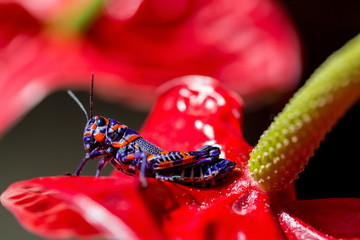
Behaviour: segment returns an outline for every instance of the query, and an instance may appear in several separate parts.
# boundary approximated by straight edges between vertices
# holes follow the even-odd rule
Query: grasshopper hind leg
[[[156,179],[175,182],[186,185],[190,185],[196,187],[209,187],[214,185],[221,180],[230,174],[235,167],[235,163],[230,161],[226,159],[217,159],[216,161],[203,163],[205,164],[186,166],[186,167],[168,170],[165,170],[156,172],[155,177]]]

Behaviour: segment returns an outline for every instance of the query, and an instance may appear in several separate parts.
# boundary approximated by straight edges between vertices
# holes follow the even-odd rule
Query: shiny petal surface
[[[154,239],[162,239],[157,227],[149,214],[149,210],[144,200],[140,197],[139,186],[134,178],[126,177],[120,178],[66,177],[51,177],[39,178],[14,184],[1,197],[2,202],[9,210],[13,211],[21,223],[28,229],[44,237],[53,238],[87,237],[100,235],[115,239],[145,239],[147,235],[154,236]],[[142,221],[139,222],[140,215]]]
[[[283,226],[286,232],[288,230],[292,232],[290,235],[298,232],[309,235],[309,239],[360,239],[360,199],[348,198],[338,199],[324,199],[293,201],[285,205],[286,207],[287,213],[282,212],[280,215],[280,222]],[[301,231],[293,231],[297,228],[302,229]],[[310,236],[315,236],[317,237],[310,238]]]

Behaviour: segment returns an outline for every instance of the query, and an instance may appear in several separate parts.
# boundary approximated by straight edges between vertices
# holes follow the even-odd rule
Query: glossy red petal
[[[18,219],[27,229],[44,237],[57,238],[105,236],[116,239],[148,239],[150,235],[152,239],[207,239],[211,236],[215,239],[233,238],[268,239],[282,239],[281,234],[273,217],[265,196],[256,189],[250,188],[239,196],[231,196],[221,201],[205,202],[200,202],[192,195],[196,190],[170,183],[149,179],[149,188],[142,189],[137,178],[124,176],[120,178],[104,177],[100,178],[88,177],[52,177],[40,178],[13,184],[4,192],[1,198],[3,205],[13,212]],[[262,226],[262,231],[257,231],[257,226]]]
[[[163,239],[158,228],[149,212],[149,207],[145,201],[141,198],[142,193],[137,179],[128,177],[119,178],[70,177],[66,176],[64,177],[51,177],[39,178],[27,181],[15,183],[6,190],[1,197],[3,205],[13,212],[20,222],[28,229],[42,236],[54,238],[86,237],[100,235],[115,239],[146,239],[151,236],[155,239]]]
[[[280,221],[286,231],[292,235],[302,235],[309,234],[307,235],[317,236],[311,239],[360,239],[360,199],[348,198],[343,199],[323,199],[311,200],[293,201],[285,205],[285,209],[288,213],[280,213]],[[321,238],[315,238],[321,235]]]
[[[242,135],[241,125],[243,114],[243,106],[242,101],[236,93],[226,90],[219,86],[219,82],[213,78],[193,75],[183,77],[170,81],[161,87],[158,91],[158,100],[143,127],[141,132],[144,137],[157,144],[162,148],[172,150],[177,149],[194,150],[199,148],[206,144],[218,144],[221,146],[231,148],[236,147],[241,149],[241,153],[248,153],[250,149],[249,145],[245,141]]]
[[[299,219],[293,217],[284,211],[284,212],[279,213],[279,222],[288,240],[336,240],[336,239],[330,236],[326,236],[326,235],[318,231],[311,226],[305,223]]]
[[[194,150],[206,144],[218,144],[224,152],[225,157],[237,162],[237,168],[231,176],[223,183],[215,187],[203,189],[193,188],[177,185],[172,189],[171,194],[176,198],[181,199],[186,196],[191,196],[191,200],[182,202],[181,207],[170,212],[170,218],[163,221],[165,232],[175,238],[181,236],[185,239],[207,239],[211,236],[215,239],[231,239],[238,238],[261,239],[282,239],[281,231],[273,217],[266,194],[259,189],[249,176],[246,165],[247,158],[251,148],[243,139],[241,129],[242,107],[242,101],[237,95],[220,87],[217,81],[211,78],[199,76],[186,76],[169,82],[161,88],[159,98],[154,108],[146,122],[142,130],[143,137],[157,144],[161,147],[168,150]],[[263,231],[254,231],[257,224],[263,225]]]

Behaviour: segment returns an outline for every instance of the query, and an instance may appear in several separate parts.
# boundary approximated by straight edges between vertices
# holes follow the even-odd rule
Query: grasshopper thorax
[[[98,149],[105,149],[109,147],[116,147],[119,142],[123,139],[126,132],[127,132],[128,128],[127,126],[120,123],[115,120],[100,116],[92,116],[88,121],[85,128],[84,133],[83,141],[85,149],[90,152],[96,148]]]

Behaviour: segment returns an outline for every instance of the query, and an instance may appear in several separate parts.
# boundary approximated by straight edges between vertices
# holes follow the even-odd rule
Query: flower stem
[[[48,19],[48,27],[52,32],[56,32],[68,35],[73,35],[84,32],[96,17],[102,8],[105,2],[104,0],[95,0],[91,1],[83,0],[78,0],[74,1],[70,1],[63,4],[63,6],[58,8],[57,12],[55,12],[51,19]]]
[[[253,176],[265,191],[276,191],[282,189],[295,180],[325,136],[350,107],[360,98],[360,35],[358,35],[326,60],[310,78],[306,83],[294,96],[279,115],[274,120],[268,129],[262,135],[257,145],[253,150],[250,156],[249,164],[249,168]]]

